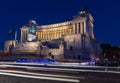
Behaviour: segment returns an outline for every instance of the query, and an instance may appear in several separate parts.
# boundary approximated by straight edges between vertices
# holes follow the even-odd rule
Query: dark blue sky
[[[6,40],[10,39],[12,38],[8,36],[8,33],[12,26],[15,25],[16,29],[14,30],[18,30],[19,37],[20,35],[20,27],[21,27],[28,22],[29,19],[33,19],[36,18],[37,23],[40,25],[56,23],[65,21],[70,20],[71,20],[73,16],[77,14],[81,9],[81,8],[86,7],[93,16],[94,18],[94,25],[95,25],[94,29],[95,35],[97,39],[100,43],[109,43],[116,46],[120,46],[120,25],[120,0],[0,0],[0,29],[1,27],[0,34],[1,32],[0,39],[0,48],[3,48],[4,42]]]

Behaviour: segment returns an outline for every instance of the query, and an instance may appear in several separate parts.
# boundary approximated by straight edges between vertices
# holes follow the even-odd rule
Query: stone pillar
[[[42,38],[41,32],[39,32],[40,38],[39,40],[41,40],[41,36]]]
[[[74,27],[75,31],[74,31],[76,35],[77,33],[77,23],[75,23],[75,29]]]
[[[48,39],[48,35],[46,30],[46,41]]]
[[[50,40],[50,32],[48,30],[48,40]]]
[[[49,35],[50,41],[51,39],[51,30]]]
[[[41,38],[43,41],[43,32],[41,32]]]
[[[56,39],[56,31],[54,31],[54,39]]]
[[[84,33],[86,33],[86,22],[84,22]]]
[[[52,37],[51,35],[52,39],[53,41],[54,33],[53,35],[54,32],[52,30]]]
[[[21,43],[23,41],[23,37],[22,28],[21,29]]]
[[[83,23],[82,21],[81,26],[81,33],[82,35],[84,30],[83,27],[84,29]]]
[[[44,41],[44,30],[42,36],[43,34],[43,38],[42,38]]]
[[[78,35],[79,31],[79,23],[77,23],[77,25],[76,30],[78,31],[76,31]]]

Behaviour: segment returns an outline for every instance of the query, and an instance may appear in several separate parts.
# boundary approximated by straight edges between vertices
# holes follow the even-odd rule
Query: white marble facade
[[[65,22],[53,24],[47,25],[43,25],[39,26],[34,20],[30,20],[28,24],[24,25],[21,29],[21,39],[19,43],[14,47],[14,51],[18,52],[23,51],[36,53],[36,51],[39,55],[39,53],[45,56],[49,56],[49,54],[51,54],[55,56],[55,58],[62,58],[62,59],[66,58],[71,59],[76,58],[79,56],[83,59],[90,59],[97,58],[99,55],[99,44],[96,39],[94,35],[94,30],[93,32],[94,26],[93,22],[94,20],[91,14],[85,10],[81,10],[76,16],[74,16],[72,20]]]

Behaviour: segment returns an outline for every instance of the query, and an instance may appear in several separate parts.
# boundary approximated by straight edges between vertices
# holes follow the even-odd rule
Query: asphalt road
[[[10,65],[6,66],[2,65],[1,67],[0,65],[0,83],[120,83],[120,72],[112,71],[113,72],[107,71],[101,71],[91,70],[93,71],[89,70],[75,69],[57,68],[53,68],[39,67],[39,68],[35,66],[35,68],[33,65],[29,67],[23,66],[24,65],[19,66],[15,65]]]

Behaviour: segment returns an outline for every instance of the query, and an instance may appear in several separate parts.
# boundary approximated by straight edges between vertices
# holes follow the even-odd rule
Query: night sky
[[[15,30],[19,31],[18,32],[18,36],[21,36],[20,35],[20,29],[23,25],[27,24],[30,19],[36,19],[37,24],[39,25],[52,24],[61,22],[68,21],[72,19],[74,15],[78,14],[78,13],[81,9],[85,7],[93,16],[94,18],[94,30],[96,38],[100,43],[109,43],[112,45],[116,46],[120,46],[120,6],[120,0],[0,0],[0,35],[0,49],[2,49],[4,45],[4,41],[7,40],[12,39],[12,37],[8,36],[8,32],[9,32],[13,25],[15,25]],[[20,37],[18,37],[19,40]]]

